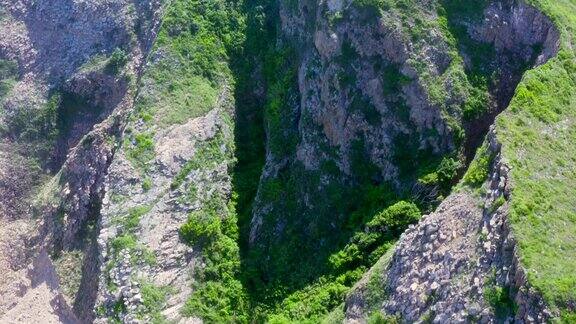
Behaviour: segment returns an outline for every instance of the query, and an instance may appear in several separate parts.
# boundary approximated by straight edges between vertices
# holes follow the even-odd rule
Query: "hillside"
[[[572,0],[292,0],[288,1],[240,0],[98,0],[0,1],[0,272],[0,322],[17,323],[337,323],[453,322],[576,323],[576,143],[576,2]]]

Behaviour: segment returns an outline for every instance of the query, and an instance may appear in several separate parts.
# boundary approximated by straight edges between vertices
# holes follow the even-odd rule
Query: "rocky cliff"
[[[572,318],[574,277],[564,269],[545,270],[555,258],[542,251],[557,246],[568,269],[572,264],[570,192],[574,181],[571,136],[576,68],[569,13],[572,1],[553,6],[543,1],[372,0],[212,1],[112,0],[0,1],[0,272],[0,322],[130,323],[199,322],[511,322],[529,323]],[[546,220],[557,229],[564,224],[555,241],[540,239],[527,224],[550,234]],[[564,148],[554,163],[544,163],[545,158],[555,146]]]
[[[461,187],[453,193],[431,214],[426,216],[415,226],[411,226],[401,237],[392,256],[387,256],[359,282],[348,297],[346,305],[346,322],[362,322],[374,311],[381,311],[385,314],[392,314],[409,322],[499,322],[512,320],[524,323],[540,323],[549,321],[552,315],[543,301],[527,282],[525,271],[519,263],[514,239],[508,218],[508,201],[510,197],[509,168],[502,161],[497,135],[492,131],[488,136],[485,154],[489,155],[488,177],[481,187],[474,190],[468,187]]]
[[[522,267],[509,219],[509,204],[511,187],[509,177],[510,168],[501,158],[498,134],[493,130],[488,134],[485,151],[480,150],[470,169],[474,168],[476,161],[486,159],[488,169],[486,181],[479,189],[470,190],[466,174],[462,183],[433,213],[424,217],[417,226],[409,228],[402,236],[392,255],[387,256],[359,282],[348,297],[346,307],[346,322],[363,322],[375,309],[410,322],[464,322],[469,321],[498,322],[512,319],[517,322],[548,322],[553,315],[535,289],[528,283],[526,270]],[[473,38],[486,42],[493,42],[497,51],[514,51],[522,57],[522,46],[538,43],[543,46],[542,54],[534,61],[537,65],[554,56],[559,46],[559,34],[548,19],[530,6],[497,3],[485,8],[483,22],[480,26],[468,25],[467,29]],[[496,93],[502,95],[511,90],[503,88]],[[516,81],[512,75],[504,84]]]
[[[381,9],[373,3],[337,1],[301,2],[280,6],[282,47],[293,55],[282,71],[289,76],[282,82],[281,104],[267,106],[267,158],[254,206],[250,235],[251,252],[258,256],[264,284],[277,281],[290,287],[314,280],[310,273],[321,276],[334,271],[334,254],[344,245],[351,242],[344,249],[348,264],[358,263],[352,249],[366,249],[360,253],[383,253],[373,241],[365,242],[354,231],[369,231],[364,226],[378,212],[401,200],[413,202],[423,212],[432,211],[462,175],[497,115],[506,108],[525,69],[543,64],[558,52],[559,34],[549,19],[533,7],[508,1],[478,4],[470,10],[463,10],[469,6],[450,1],[432,2],[389,3]],[[371,191],[394,192],[395,197],[373,196]],[[335,271],[339,274],[350,269],[346,265]],[[380,239],[392,240],[387,232]],[[278,199],[282,191],[289,199]],[[275,256],[266,262],[262,255]]]
[[[6,274],[2,287],[2,321],[29,321],[66,322],[89,321],[93,318],[92,307],[97,291],[94,269],[98,265],[94,254],[96,223],[99,212],[99,205],[104,193],[104,178],[115,151],[128,112],[131,108],[134,94],[133,86],[140,73],[141,65],[154,37],[158,15],[159,3],[133,3],[126,1],[100,2],[62,1],[56,2],[6,1],[1,3],[2,36],[0,50],[3,64],[15,66],[13,75],[3,76],[2,113],[3,170],[2,175],[3,207],[2,216],[2,268]],[[33,312],[22,312],[30,307]]]

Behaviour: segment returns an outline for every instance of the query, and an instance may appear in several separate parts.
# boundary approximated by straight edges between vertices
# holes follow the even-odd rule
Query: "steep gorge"
[[[542,64],[557,53],[559,35],[549,20],[532,7],[518,7],[510,1],[476,5],[445,1],[435,15],[435,3],[411,4],[405,7],[389,5],[380,17],[374,17],[373,8],[337,2],[315,4],[302,2],[297,6],[281,8],[284,36],[299,50],[291,54],[299,58],[292,70],[295,76],[281,87],[288,90],[292,81],[299,85],[282,96],[283,104],[277,113],[280,120],[268,119],[268,156],[255,205],[250,235],[252,259],[256,264],[258,276],[253,285],[260,288],[270,286],[290,294],[309,284],[318,292],[329,286],[335,294],[356,280],[358,272],[387,250],[407,223],[412,221],[410,203],[424,212],[433,210],[438,198],[448,194],[481,143],[494,117],[506,107],[525,68]],[[393,217],[405,218],[382,232],[373,228],[381,215],[393,218],[385,221],[394,224]],[[305,316],[297,302],[292,311],[284,301],[285,314]],[[324,302],[336,302],[338,298],[325,298]],[[293,298],[306,298],[297,292]],[[409,7],[411,15],[402,12]]]
[[[482,319],[495,322],[512,316],[529,323],[555,317],[526,279],[515,255],[508,217],[508,167],[500,158],[498,134],[488,130],[513,97],[524,72],[544,64],[558,53],[561,33],[537,8],[518,1],[298,1],[213,1],[130,2],[117,0],[92,4],[81,1],[61,1],[56,4],[2,2],[2,30],[15,30],[0,38],[0,58],[19,61],[15,84],[3,101],[2,181],[3,200],[1,246],[8,270],[21,276],[31,262],[30,287],[17,292],[11,277],[1,283],[0,315],[9,320],[29,303],[28,297],[38,285],[34,272],[48,273],[50,305],[37,312],[55,308],[62,322],[262,321],[363,321],[380,313],[410,322]],[[493,308],[485,293],[492,288],[505,305],[512,298],[521,311]],[[34,166],[41,178],[24,169],[35,159],[50,162]],[[456,256],[441,259],[428,253],[431,248]],[[6,253],[24,240],[26,248]],[[17,202],[28,196],[31,208]]]

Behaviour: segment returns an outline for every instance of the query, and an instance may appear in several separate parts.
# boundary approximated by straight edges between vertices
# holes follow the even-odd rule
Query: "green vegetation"
[[[394,240],[411,224],[416,223],[419,219],[421,214],[417,206],[412,203],[401,201],[378,213],[366,225],[363,231],[357,232],[343,249],[332,255],[329,259],[330,264],[334,269],[345,270],[354,269],[361,265],[362,266],[368,267],[375,263],[388,249],[392,247]]]
[[[454,180],[457,179],[458,172],[462,167],[461,163],[458,158],[444,157],[437,164],[438,158],[430,164],[423,168],[420,174],[424,174],[418,178],[418,182],[426,186],[435,186],[439,188],[441,194],[446,195],[449,193],[454,183]]]
[[[368,317],[367,322],[369,324],[396,324],[402,322],[396,317],[394,317],[385,315],[378,311],[375,311]]]
[[[8,60],[4,60],[0,59],[0,105],[3,101],[3,98],[10,92],[16,79],[18,75],[18,66],[16,62]]]
[[[510,176],[514,186],[510,202],[512,228],[517,239],[521,263],[527,270],[529,283],[538,290],[552,307],[560,311],[561,318],[568,324],[576,313],[569,305],[576,300],[576,277],[571,269],[576,269],[576,241],[574,237],[576,230],[576,197],[573,192],[576,187],[576,148],[573,141],[576,136],[576,54],[573,49],[576,32],[576,4],[570,0],[549,1],[545,0],[528,1],[553,19],[561,33],[561,46],[559,54],[544,65],[527,72],[519,86],[508,110],[499,117],[497,123],[497,135],[502,144],[502,157],[512,168]]]
[[[147,177],[143,179],[142,184],[142,189],[146,192],[150,190],[153,186],[152,180],[149,178]]]
[[[472,187],[479,187],[487,180],[492,163],[494,159],[494,153],[490,152],[488,147],[488,143],[484,141],[484,143],[477,151],[475,158],[470,165],[463,179],[463,183]]]
[[[427,192],[434,192],[437,190],[441,196],[445,196],[449,194],[451,189],[458,177],[459,171],[463,168],[462,158],[454,155],[456,154],[447,154],[443,155],[435,154],[428,149],[424,150],[419,148],[419,143],[418,139],[410,138],[401,134],[396,137],[395,144],[394,161],[398,168],[401,178],[406,181],[416,178],[419,184],[423,185]],[[420,207],[426,210],[434,207],[436,203],[432,201],[420,201]]]
[[[110,244],[111,252],[115,259],[117,259],[120,252],[124,250],[133,251],[138,251],[142,253],[142,258],[137,260],[135,255],[132,255],[132,262],[143,262],[149,265],[154,265],[156,262],[156,258],[154,254],[144,246],[139,243],[136,236],[141,218],[151,210],[151,206],[137,206],[126,211],[125,213],[115,217],[113,221],[119,225],[120,231],[119,235],[113,238]]]
[[[180,232],[183,239],[192,244],[202,248],[205,265],[196,275],[195,291],[184,307],[183,314],[189,316],[199,316],[204,320],[211,323],[234,322],[248,322],[248,300],[242,283],[238,280],[240,269],[240,253],[238,245],[238,234],[233,205],[227,206],[223,198],[215,193],[204,205],[202,210],[192,213],[187,222],[181,228]]]
[[[260,188],[260,197],[268,201],[275,201],[273,208],[266,216],[280,221],[286,234],[281,236],[281,240],[269,237],[278,223],[271,221],[263,223],[259,240],[259,244],[249,249],[245,261],[245,282],[251,298],[257,302],[270,319],[286,318],[299,321],[309,318],[319,318],[342,302],[340,298],[360,277],[365,270],[391,248],[402,229],[419,218],[420,210],[412,203],[403,201],[394,204],[396,197],[388,185],[372,185],[345,187],[334,178],[320,191],[311,189],[320,187],[320,173],[306,171],[300,166],[296,166],[291,173],[263,182]],[[314,201],[330,201],[331,204],[308,207],[297,198],[304,192]],[[308,228],[302,230],[297,220],[302,217],[307,218]],[[319,242],[317,245],[304,242]],[[367,174],[366,179],[373,178]]]
[[[154,146],[153,135],[152,133],[137,133],[127,132],[124,142],[124,147],[127,156],[134,166],[142,170],[146,170],[148,167],[148,162],[152,160],[155,156]]]
[[[141,217],[148,213],[152,208],[149,206],[139,206],[129,209],[126,214],[117,218],[117,222],[122,226],[123,231],[132,233],[136,230],[140,222]]]
[[[137,241],[135,235],[131,234],[125,234],[118,236],[113,239],[110,244],[115,253],[119,253],[121,251],[126,249],[131,250],[135,249],[137,245]]]
[[[82,278],[82,268],[84,253],[78,250],[73,250],[71,251],[62,251],[61,255],[54,261],[54,265],[59,277],[60,285],[65,296],[72,298],[76,295],[80,287]]]
[[[398,94],[402,86],[410,82],[411,80],[400,72],[399,67],[395,65],[389,65],[382,67],[377,64],[376,69],[381,73],[383,84],[383,91],[385,96],[388,96]]]
[[[493,286],[485,289],[484,294],[484,298],[493,309],[497,320],[503,321],[510,316],[514,316],[513,315],[514,304],[510,296],[509,288],[497,286]]]
[[[16,114],[10,118],[7,131],[11,134],[11,137],[20,140],[31,142],[37,142],[47,138],[51,141],[55,140],[58,135],[58,126],[59,122],[58,111],[62,101],[61,93],[53,93],[50,97],[45,105],[36,111],[27,107],[18,110]]]
[[[470,63],[465,69],[466,76],[460,79],[466,89],[467,95],[462,107],[463,116],[465,120],[470,121],[481,117],[486,113],[491,100],[489,93],[490,88],[494,86],[500,76],[497,75],[496,52],[492,44],[481,43],[472,39],[469,35],[464,22],[477,20],[481,19],[483,10],[487,5],[487,1],[475,1],[443,0],[441,3],[439,24],[451,46],[463,53],[469,58]],[[461,66],[463,63],[459,54],[451,53],[455,63]]]
[[[128,62],[128,56],[125,51],[119,48],[117,48],[111,55],[106,65],[105,70],[107,72],[115,75],[119,74],[124,67]]]
[[[279,157],[286,156],[296,148],[297,140],[285,127],[293,123],[294,114],[292,113],[290,105],[295,103],[297,99],[296,81],[295,56],[294,50],[290,48],[284,48],[272,53],[266,60],[267,66],[265,73],[266,80],[270,86],[268,93],[268,100],[265,106],[264,118],[267,130],[267,139],[268,149],[275,155]]]
[[[171,288],[166,286],[164,287],[158,287],[148,282],[143,282],[140,289],[142,297],[143,303],[142,301],[143,310],[139,311],[139,316],[142,317],[148,316],[152,324],[159,324],[167,322],[165,318],[160,312],[164,309],[167,298],[171,291]]]
[[[17,147],[25,151],[27,156],[41,168],[46,171],[58,169],[65,157],[63,154],[67,148],[57,147],[68,145],[62,139],[68,139],[75,124],[82,120],[94,121],[102,111],[102,107],[91,105],[84,97],[69,92],[52,90],[44,104],[32,106],[15,105],[5,124],[0,129],[0,133],[13,141]],[[86,136],[84,144],[92,139]]]
[[[180,232],[182,239],[202,250],[205,266],[197,275],[193,293],[184,310],[184,315],[201,317],[207,322],[319,322],[330,310],[340,306],[346,292],[376,260],[389,251],[401,232],[438,201],[421,201],[405,188],[394,188],[383,180],[378,167],[371,163],[362,139],[354,144],[350,166],[355,177],[345,177],[332,158],[340,153],[319,138],[317,145],[326,154],[319,170],[309,170],[292,159],[299,139],[294,125],[309,122],[310,116],[298,109],[297,66],[299,54],[286,39],[277,40],[277,1],[238,2],[237,1],[174,1],[168,9],[154,51],[164,54],[149,62],[152,66],[143,78],[146,90],[138,101],[138,118],[150,127],[180,124],[204,114],[215,106],[220,94],[233,86],[236,102],[235,155],[238,161],[234,169],[232,204],[219,191],[203,198],[194,185],[186,182],[191,172],[223,158],[222,142],[208,142],[174,179],[171,188],[203,201],[203,208],[192,213]],[[528,74],[517,91],[511,110],[499,121],[501,133],[512,133],[508,144],[514,177],[529,192],[515,190],[512,205],[524,263],[538,270],[529,273],[530,279],[555,306],[563,307],[573,300],[574,279],[552,263],[560,252],[566,256],[561,263],[564,269],[575,265],[567,254],[575,249],[566,228],[559,229],[560,224],[574,224],[573,201],[568,192],[574,180],[574,150],[570,150],[569,137],[574,138],[570,105],[574,106],[574,80],[567,71],[575,72],[574,54],[566,49],[558,59]],[[438,76],[427,75],[426,67],[412,62],[425,84],[430,97],[446,114],[458,148],[448,154],[434,154],[429,150],[420,150],[420,139],[404,140],[400,134],[396,139],[394,156],[404,183],[417,182],[427,188],[437,188],[440,195],[448,194],[462,167],[462,119],[471,123],[490,109],[491,90],[498,82],[494,47],[472,41],[461,23],[477,18],[486,1],[440,1],[438,25],[451,49],[451,64]],[[380,66],[384,94],[400,121],[409,127],[409,111],[402,99],[394,95],[409,80],[393,65]],[[138,132],[129,136],[127,151],[132,160],[143,166],[153,157],[152,133]],[[464,184],[476,187],[484,182],[493,159],[484,144],[464,177]],[[356,0],[354,4],[376,18],[387,8],[395,8],[409,21],[411,1]],[[539,137],[533,127],[535,122],[562,138],[550,139],[565,151],[558,155],[553,154],[554,145],[536,146]],[[247,243],[253,207],[265,209],[259,235],[252,245]],[[358,96],[353,103],[374,126],[378,120],[370,104]],[[544,174],[541,161],[526,160],[525,149],[539,156],[560,156]],[[283,166],[262,178],[254,206],[265,154]],[[341,64],[352,65],[358,55],[350,44],[344,43]],[[339,79],[343,86],[353,87],[357,80],[352,70],[345,69]],[[427,36],[420,20],[408,35],[415,41]],[[505,304],[506,291],[487,292],[494,305]],[[560,231],[560,242],[553,237],[536,242],[536,232]],[[554,10],[556,5],[541,0],[558,19],[574,20]],[[116,243],[120,247],[134,247],[129,233]],[[394,321],[376,313],[370,319],[376,323]],[[560,193],[553,205],[545,200],[552,193]],[[553,97],[549,89],[561,88],[563,96]],[[556,216],[555,222],[544,222],[541,215]],[[569,0],[563,0],[557,5],[572,9]],[[470,63],[466,67],[461,53],[469,55]],[[254,94],[253,89],[266,89],[266,95]],[[439,136],[431,129],[427,137]],[[309,201],[323,201],[311,207]],[[518,223],[530,223],[534,230]],[[530,177],[528,171],[543,178]],[[374,296],[375,301],[386,297]]]
[[[62,96],[59,92],[51,94],[46,103],[34,109],[30,109],[30,107],[19,107],[7,121],[5,128],[0,128],[0,133],[25,146],[27,150],[27,155],[32,159],[37,161],[38,166],[42,168],[48,166],[51,161],[55,143],[63,130],[61,129],[64,125],[61,116]]]
[[[371,22],[381,16],[381,11],[390,9],[391,7],[395,5],[394,0],[355,0],[351,3],[357,8],[370,20],[367,21]]]
[[[151,61],[151,66],[142,77],[142,84],[148,89],[140,95],[137,103],[138,117],[146,122],[152,122],[163,127],[175,124],[183,124],[191,118],[202,116],[215,107],[220,93],[232,82],[231,72],[227,63],[229,59],[228,52],[234,52],[244,38],[242,31],[243,18],[237,11],[237,3],[229,1],[195,1],[172,1],[165,14],[152,54],[157,53],[160,58]]]
[[[483,12],[490,2],[489,0],[442,0],[442,6],[445,11],[453,15],[458,15],[461,17],[467,17],[473,19],[478,19],[482,18]]]

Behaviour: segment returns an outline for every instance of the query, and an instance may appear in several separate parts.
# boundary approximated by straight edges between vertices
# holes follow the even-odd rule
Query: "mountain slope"
[[[574,268],[570,250],[573,243],[570,231],[574,223],[572,194],[574,167],[569,140],[572,136],[570,127],[564,128],[573,121],[572,113],[574,53],[572,49],[571,14],[574,5],[569,2],[548,3],[535,1],[531,4],[541,9],[552,18],[560,31],[560,51],[557,57],[546,64],[528,72],[522,80],[508,109],[497,120],[492,141],[499,141],[498,157],[491,164],[491,175],[481,191],[487,191],[467,205],[484,206],[484,218],[475,230],[480,246],[494,239],[491,232],[483,228],[496,228],[496,238],[503,236],[504,246],[496,244],[496,253],[503,259],[509,258],[507,265],[496,265],[492,283],[482,283],[482,276],[468,277],[470,287],[484,286],[483,295],[492,309],[508,312],[515,312],[516,317],[527,322],[541,322],[555,317],[567,322],[573,321],[573,295],[574,277],[568,269]],[[396,259],[390,260],[389,270],[381,269],[372,277],[379,279],[376,290],[393,290],[385,276],[399,276],[389,280],[407,280],[403,283],[408,290],[411,283],[418,285],[421,281],[409,277],[409,272],[397,271],[404,261],[399,258],[405,254],[401,247],[415,244],[414,236],[408,235],[401,240]],[[360,284],[356,293],[350,295],[349,308],[351,319],[363,300],[362,296],[369,296],[372,289]],[[507,192],[499,202],[493,190],[500,187],[493,184],[503,166],[505,171],[505,186]],[[428,309],[427,317],[434,318],[435,314],[442,311],[442,302],[434,302],[419,306],[422,315]],[[444,222],[452,221],[456,216],[441,211],[432,217]],[[425,230],[428,219],[412,232]],[[433,285],[433,275],[426,275],[423,280]],[[458,204],[449,199],[443,203],[450,207]],[[554,156],[554,163],[546,162],[541,158]],[[467,189],[460,189],[453,199],[466,193]],[[487,156],[477,155],[477,163],[484,160]],[[452,229],[450,225],[445,225],[444,230]],[[459,248],[453,247],[449,251],[456,252]],[[497,288],[490,288],[495,283]],[[382,301],[384,296],[376,299]]]
[[[95,322],[99,323],[230,322],[314,323],[321,322],[573,321],[576,286],[573,231],[575,221],[574,94],[576,67],[573,45],[575,5],[573,1],[459,0],[294,0],[50,1],[0,1],[0,269],[6,274],[0,281],[0,321]]]

